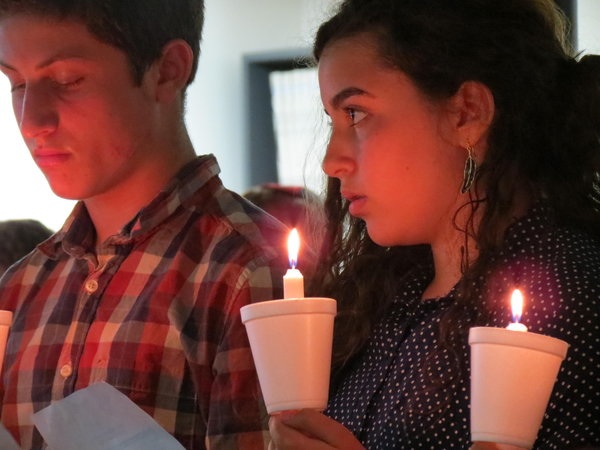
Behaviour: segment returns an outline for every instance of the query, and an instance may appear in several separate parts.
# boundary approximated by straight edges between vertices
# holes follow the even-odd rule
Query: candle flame
[[[288,239],[288,253],[290,265],[292,269],[295,269],[297,264],[299,250],[300,244],[300,240],[298,232],[296,228],[293,228],[290,233]]]
[[[522,316],[523,308],[523,295],[519,289],[515,289],[512,294],[511,301],[511,305],[513,322],[519,323]]]

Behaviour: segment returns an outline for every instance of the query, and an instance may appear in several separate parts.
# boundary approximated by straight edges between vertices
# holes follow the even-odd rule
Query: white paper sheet
[[[0,449],[5,450],[20,450],[20,448],[12,436],[4,426],[0,423]]]
[[[183,446],[126,396],[107,383],[101,382],[80,390],[34,414],[33,421],[48,445],[49,449],[60,450],[185,450]]]

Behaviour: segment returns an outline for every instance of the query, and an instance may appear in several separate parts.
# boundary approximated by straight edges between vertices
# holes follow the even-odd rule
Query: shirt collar
[[[129,243],[137,237],[146,233],[163,222],[181,207],[188,207],[193,203],[198,204],[197,199],[200,191],[206,191],[201,195],[209,197],[215,195],[218,190],[223,188],[218,176],[220,169],[215,156],[211,154],[197,157],[182,167],[150,203],[141,209],[129,222],[124,225],[119,233],[110,237],[107,243],[113,245],[121,245]],[[93,249],[95,242],[95,230],[84,202],[79,200],[60,230],[40,247],[41,251],[51,258],[57,257],[61,249],[75,257],[82,256]]]

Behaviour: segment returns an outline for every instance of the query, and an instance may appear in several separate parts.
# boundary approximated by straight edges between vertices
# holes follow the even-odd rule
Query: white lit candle
[[[523,295],[519,289],[515,289],[512,294],[511,299],[511,305],[513,321],[506,328],[510,330],[526,332],[528,328],[523,324],[519,322],[521,318],[523,309]]]
[[[290,267],[287,271],[283,278],[284,288],[284,298],[304,298],[304,283],[302,274],[296,267],[300,244],[298,232],[295,228],[292,229],[288,238],[288,254],[290,263]]]

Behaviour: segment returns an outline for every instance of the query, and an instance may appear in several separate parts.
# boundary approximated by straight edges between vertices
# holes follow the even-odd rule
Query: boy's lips
[[[51,166],[59,164],[65,161],[70,157],[69,153],[61,150],[49,148],[38,148],[33,151],[33,158],[39,167],[47,166]]]

